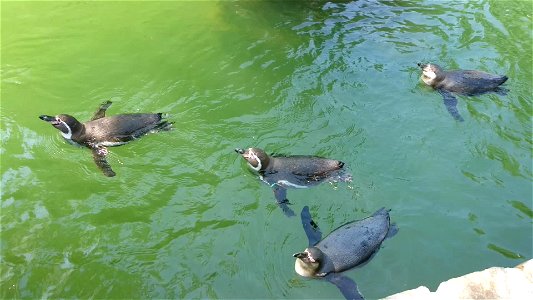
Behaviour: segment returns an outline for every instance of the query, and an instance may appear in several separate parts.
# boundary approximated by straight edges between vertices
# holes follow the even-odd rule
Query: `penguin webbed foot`
[[[359,291],[356,283],[350,278],[346,276],[339,274],[335,273],[331,273],[323,277],[328,281],[336,286],[340,291],[346,299],[364,300],[364,298]]]
[[[392,238],[394,236],[398,233],[399,229],[396,223],[392,223],[391,225],[390,223],[389,229],[385,238],[386,239]]]
[[[95,113],[91,119],[92,120],[100,119],[101,118],[105,117],[105,113],[107,109],[111,106],[112,102],[108,100],[101,104],[99,108]]]
[[[159,131],[169,131],[173,129],[173,126],[174,122],[172,122],[164,120],[165,121],[162,121],[157,124],[156,125],[152,131],[156,132]]]

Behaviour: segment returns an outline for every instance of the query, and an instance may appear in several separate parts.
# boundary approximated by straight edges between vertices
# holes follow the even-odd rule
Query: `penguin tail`
[[[388,215],[391,210],[384,207],[382,207],[371,215],[372,216],[382,215],[386,214]]]
[[[501,78],[501,80],[500,85],[504,83],[508,80],[508,77],[505,75],[504,74]]]
[[[171,126],[175,123],[174,122],[170,122],[165,120],[166,121],[159,122],[153,129],[153,131],[168,131],[172,129],[173,127]]]
[[[497,87],[494,91],[496,93],[501,96],[506,96],[509,91],[510,90],[506,88],[499,86],[501,87]]]
[[[172,129],[172,124],[174,124],[174,122],[172,122],[165,120],[169,115],[166,113],[157,113],[158,119],[159,122],[155,125],[151,131],[155,132],[160,131],[167,131]]]
[[[166,119],[170,116],[169,115],[168,113],[156,113],[156,114],[158,117],[160,121],[164,119]]]

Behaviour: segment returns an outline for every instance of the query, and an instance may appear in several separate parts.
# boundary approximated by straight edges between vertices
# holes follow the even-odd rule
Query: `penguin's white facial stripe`
[[[251,150],[249,150],[249,153],[247,157],[245,158],[250,159],[250,158],[252,159],[256,161],[257,161],[257,165],[255,168],[249,161],[248,163],[249,167],[256,171],[260,171],[262,167],[262,165],[261,161],[255,153]]]
[[[310,253],[307,249],[303,252],[307,255],[307,259],[311,262],[315,262],[315,260],[311,255]]]
[[[57,121],[65,127],[68,131],[67,133],[66,133],[61,130],[60,131],[60,132],[65,139],[69,139],[69,141],[72,137],[72,131],[70,127],[63,121],[61,119],[57,119]]]

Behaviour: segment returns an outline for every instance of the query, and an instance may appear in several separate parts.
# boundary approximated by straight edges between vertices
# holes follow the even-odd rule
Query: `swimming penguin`
[[[356,282],[339,273],[365,263],[378,251],[383,240],[396,234],[398,230],[394,224],[390,224],[389,210],[382,208],[367,218],[357,221],[350,222],[334,230],[325,238],[321,239],[322,234],[318,226],[312,219],[307,206],[302,209],[301,218],[303,227],[309,241],[309,247],[304,252],[300,252],[293,255],[296,259],[295,264],[295,271],[300,275],[306,277],[323,278],[336,285],[346,299],[363,299],[357,288]]]
[[[161,113],[145,113],[123,114],[105,117],[105,112],[113,102],[105,101],[95,113],[90,121],[82,123],[71,116],[66,114],[61,114],[54,117],[45,115],[41,115],[39,118],[49,123],[53,126],[58,129],[64,138],[71,143],[89,147],[92,151],[94,160],[96,164],[106,176],[111,177],[116,175],[107,161],[106,156],[108,152],[106,147],[117,146],[125,144],[132,140],[152,131],[170,130],[173,122],[164,121]]]
[[[341,161],[313,156],[268,156],[262,149],[256,148],[240,149],[238,148],[234,150],[240,154],[247,162],[250,168],[259,174],[260,179],[272,187],[278,204],[287,216],[295,216],[294,212],[286,205],[290,203],[286,197],[287,188],[307,188],[321,183],[327,181],[335,181],[348,182],[352,180],[351,175],[346,173],[343,168],[345,164]]]
[[[439,66],[435,64],[424,64],[418,63],[418,66],[422,68],[421,80],[428,85],[440,92],[443,97],[445,106],[451,115],[458,121],[464,121],[457,109],[457,100],[452,93],[470,96],[478,95],[489,92],[497,92],[503,94],[507,91],[499,86],[507,81],[508,77],[504,75],[496,75],[474,70],[461,70],[445,71]]]

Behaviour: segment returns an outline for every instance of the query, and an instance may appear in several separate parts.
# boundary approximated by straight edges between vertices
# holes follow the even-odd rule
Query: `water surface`
[[[347,273],[370,300],[424,285],[434,290],[442,280],[493,266],[511,267],[533,257],[531,162],[532,72],[532,3],[524,1],[450,1],[327,1],[75,2],[1,2],[1,298],[341,298],[341,294],[328,282],[300,278],[294,271],[293,253],[303,250],[308,243],[298,218],[286,218],[275,204],[271,189],[256,179],[233,149],[237,147],[261,146],[270,153],[319,155],[344,160],[355,178],[352,184],[325,184],[309,190],[290,190],[288,196],[296,213],[306,204],[325,234],[348,221],[360,219],[385,205],[400,229],[367,265]],[[37,118],[42,114],[68,113],[87,121],[102,101],[114,101],[107,113],[140,112],[165,112],[176,123],[173,131],[150,135],[123,147],[112,148],[109,160],[118,176],[107,179],[96,169],[89,150],[68,145],[54,128]],[[491,94],[459,98],[458,108],[465,121],[457,123],[446,111],[440,95],[420,83],[417,62],[436,62],[447,68],[476,69],[509,76],[507,96]]]

